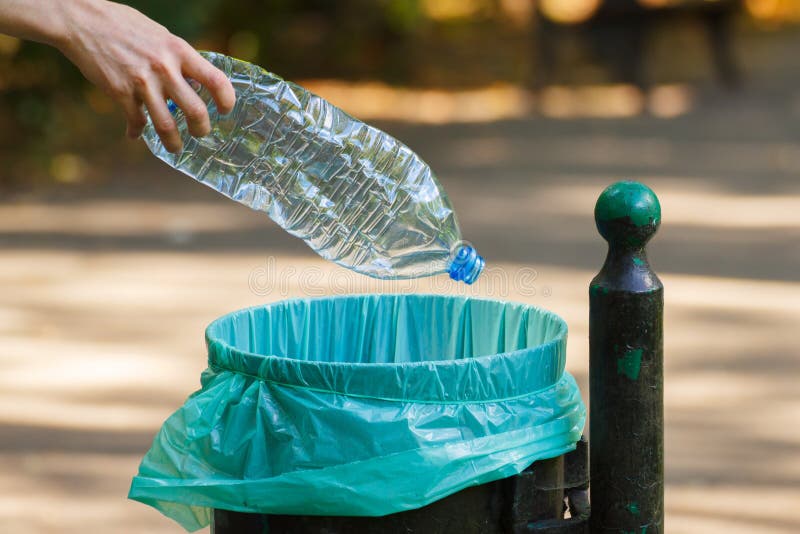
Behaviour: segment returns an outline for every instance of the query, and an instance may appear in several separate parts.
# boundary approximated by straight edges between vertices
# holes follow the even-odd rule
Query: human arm
[[[177,126],[167,107],[166,99],[170,98],[184,111],[190,133],[195,136],[205,136],[210,130],[209,116],[205,104],[187,82],[186,77],[195,80],[208,89],[222,113],[230,112],[235,102],[235,92],[227,77],[202,57],[185,41],[131,7],[105,0],[0,0],[0,32],[48,44],[57,48],[80,69],[86,78],[112,97],[122,107],[127,119],[127,134],[134,138],[141,134],[146,122],[142,105],[146,106],[156,131],[169,151],[178,152],[182,145]]]

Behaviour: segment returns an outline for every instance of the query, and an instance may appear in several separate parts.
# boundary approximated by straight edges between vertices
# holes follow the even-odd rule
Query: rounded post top
[[[659,200],[653,191],[645,185],[634,181],[620,181],[606,188],[599,197],[595,207],[595,220],[599,232],[610,245],[641,247],[656,233],[661,220],[661,210]]]

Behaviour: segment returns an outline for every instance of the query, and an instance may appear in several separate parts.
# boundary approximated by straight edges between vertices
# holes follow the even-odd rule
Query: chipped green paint
[[[647,264],[645,260],[643,258],[639,257],[634,257],[633,259],[633,263],[638,266],[644,266]]]
[[[594,285],[590,286],[590,293],[594,295],[604,294],[605,295],[609,293],[609,288],[605,286],[597,285]]]
[[[598,199],[595,209],[595,218],[599,221],[610,221],[618,219],[629,218],[630,222],[637,227],[660,224],[661,216],[661,209],[658,199],[652,190],[645,185],[634,181],[620,181],[606,188]]]
[[[639,376],[641,365],[642,349],[634,349],[626,352],[625,355],[617,360],[617,374],[621,374],[624,375],[631,380],[637,380]]]
[[[631,514],[639,516],[640,512],[638,502],[634,501],[633,501],[626,506],[626,508]]]

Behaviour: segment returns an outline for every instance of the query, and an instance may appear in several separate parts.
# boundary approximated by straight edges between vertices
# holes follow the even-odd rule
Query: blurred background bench
[[[688,24],[699,26],[705,34],[709,55],[717,80],[729,89],[738,85],[741,75],[733,49],[732,22],[742,6],[740,0],[538,0],[534,14],[536,27],[534,48],[535,62],[534,87],[571,81],[564,74],[560,64],[567,42],[578,40],[584,49],[588,49],[595,60],[606,65],[614,80],[644,88],[650,85],[645,58],[647,47],[655,33],[664,26]]]

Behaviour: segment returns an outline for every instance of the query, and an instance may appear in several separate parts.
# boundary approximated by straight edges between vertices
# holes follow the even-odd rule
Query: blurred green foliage
[[[378,80],[392,84],[443,88],[479,86],[502,81],[526,85],[531,79],[535,37],[534,0],[194,0],[190,2],[170,2],[162,0],[131,0],[124,2],[141,11],[200,49],[214,50],[255,62],[288,79],[329,78],[352,80]],[[0,188],[18,189],[42,183],[103,180],[114,174],[106,171],[149,157],[142,144],[124,141],[124,119],[112,101],[83,79],[79,71],[55,50],[36,43],[22,43],[0,35]],[[601,70],[580,61],[571,63],[568,71],[590,79],[590,83],[603,83]],[[668,54],[680,63],[693,57],[692,53]],[[663,56],[656,63],[665,64]]]

